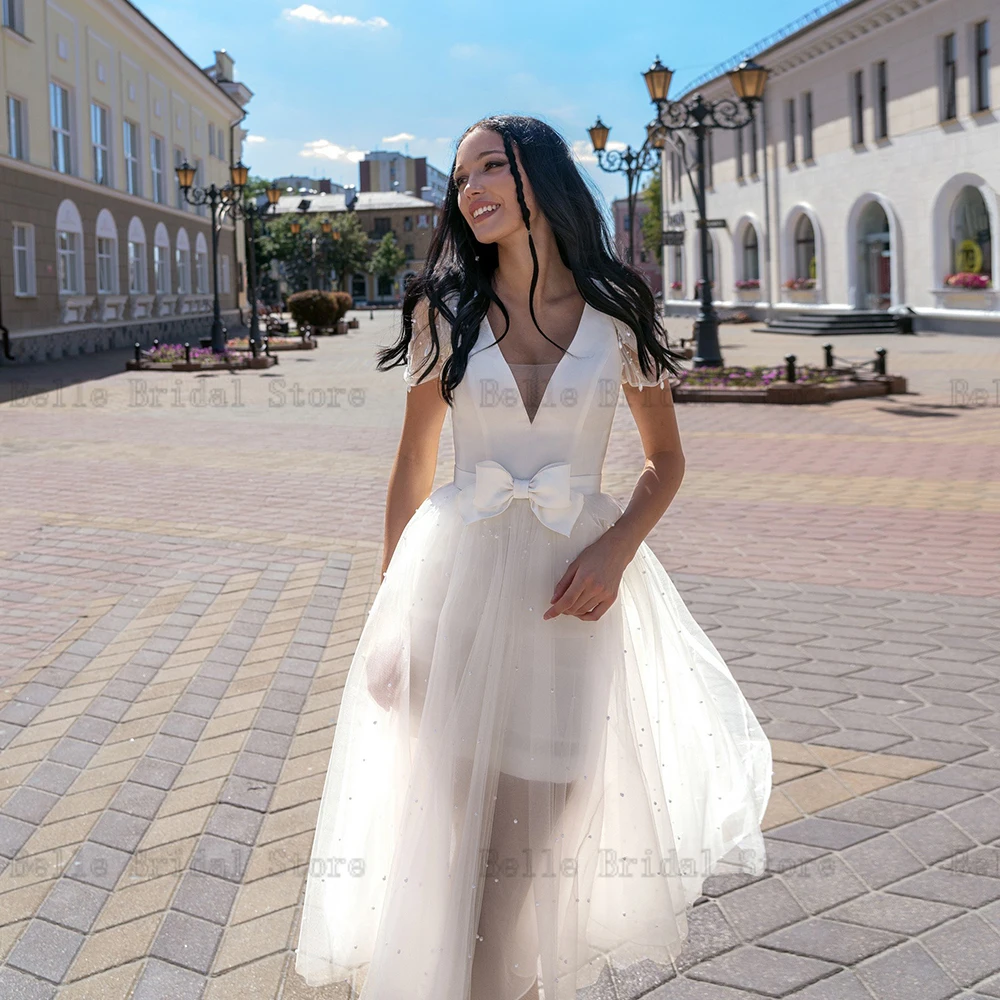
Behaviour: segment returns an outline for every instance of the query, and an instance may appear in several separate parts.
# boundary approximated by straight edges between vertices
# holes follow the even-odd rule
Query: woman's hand
[[[622,576],[632,557],[616,537],[607,532],[586,548],[570,564],[555,588],[550,608],[542,615],[544,621],[562,614],[572,615],[586,621],[599,620],[616,600]]]

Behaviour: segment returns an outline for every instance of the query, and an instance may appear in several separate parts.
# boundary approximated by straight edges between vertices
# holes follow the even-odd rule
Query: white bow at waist
[[[529,499],[531,509],[540,522],[550,529],[568,537],[584,503],[584,494],[601,491],[601,475],[570,475],[570,463],[554,463],[544,466],[528,479],[515,478],[503,465],[491,460],[476,463],[475,473],[455,467],[454,481],[460,489],[457,499],[458,510],[466,524],[499,514],[506,509],[513,498]]]

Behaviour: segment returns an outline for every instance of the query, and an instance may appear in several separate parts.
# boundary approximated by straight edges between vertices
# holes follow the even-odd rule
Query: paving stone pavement
[[[308,990],[292,970],[305,870],[346,670],[378,581],[385,483],[396,445],[404,394],[399,372],[373,372],[372,347],[389,341],[399,314],[361,315],[362,329],[264,372],[198,377],[125,373],[123,352],[0,371],[0,808],[0,999],[348,1000],[342,990]],[[641,962],[588,990],[586,1000],[732,1000],[775,996],[803,1000],[1000,998],[1000,406],[969,401],[1000,372],[998,348],[986,338],[923,336],[841,340],[837,355],[860,356],[886,345],[891,369],[910,377],[912,395],[807,407],[683,405],[678,409],[688,465],[682,490],[648,540],[726,659],[773,742],[775,786],[765,821],[769,864],[762,877],[713,876],[690,915],[691,936],[675,970]],[[733,326],[722,330],[727,361],[758,363],[819,351],[813,339],[759,335]],[[606,465],[605,488],[626,500],[642,462],[637,433],[622,399]],[[447,421],[436,483],[448,482],[453,458]]]

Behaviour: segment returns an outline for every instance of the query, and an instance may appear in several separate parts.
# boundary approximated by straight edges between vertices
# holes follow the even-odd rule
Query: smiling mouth
[[[473,213],[472,218],[474,222],[479,221],[493,214],[500,207],[497,203],[492,205],[482,206]]]

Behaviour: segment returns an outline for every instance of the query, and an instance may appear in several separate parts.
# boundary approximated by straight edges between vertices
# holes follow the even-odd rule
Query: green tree
[[[649,182],[645,188],[639,192],[638,197],[645,199],[650,207],[647,214],[641,217],[641,224],[643,245],[647,252],[655,255],[657,261],[661,266],[663,262],[662,234],[663,225],[662,208],[662,179],[660,165],[657,163]]]
[[[394,234],[390,232],[385,234],[373,252],[368,265],[368,270],[378,278],[393,279],[408,260],[405,251],[398,246]]]
[[[323,240],[324,253],[328,267],[336,272],[339,291],[345,291],[348,275],[366,268],[369,258],[369,240],[357,215],[352,212],[345,212],[332,219],[333,229],[331,234]]]

